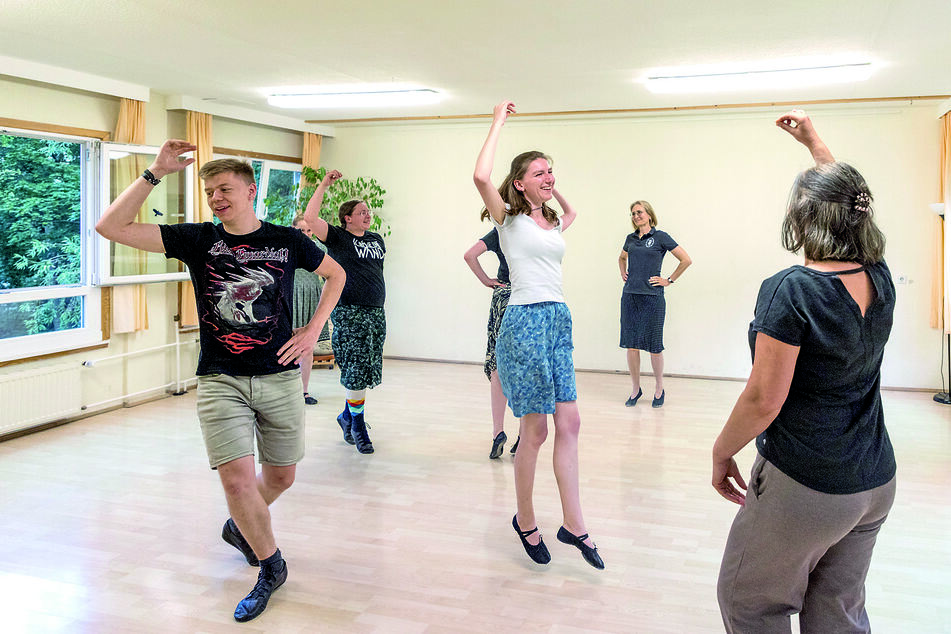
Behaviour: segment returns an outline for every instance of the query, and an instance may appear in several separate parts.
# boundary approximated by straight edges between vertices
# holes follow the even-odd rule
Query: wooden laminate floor
[[[368,393],[366,412],[377,453],[365,457],[343,442],[335,418],[344,400],[336,371],[314,371],[309,389],[321,402],[307,410],[307,452],[294,486],[271,507],[276,534],[290,574],[262,617],[244,625],[233,622],[232,609],[254,584],[257,570],[218,537],[227,513],[217,475],[208,469],[196,416],[194,392],[102,415],[0,444],[0,632],[722,632],[714,593],[719,560],[735,509],[709,486],[710,447],[743,385],[737,382],[668,379],[666,406],[653,411],[648,396],[632,410],[622,406],[630,385],[626,376],[578,373],[581,416],[581,491],[587,524],[607,565],[603,572],[589,567],[576,550],[555,540],[561,518],[548,441],[540,458],[536,487],[537,517],[553,561],[543,568],[528,561],[510,524],[515,504],[510,446],[518,432],[509,412],[505,426],[510,438],[503,460],[487,460],[491,439],[487,382],[477,366],[387,360],[384,385]],[[928,393],[884,392],[886,418],[899,463],[897,502],[879,537],[868,580],[867,606],[875,632],[951,632],[951,407],[935,404]],[[748,473],[753,448],[740,453],[741,468]]]

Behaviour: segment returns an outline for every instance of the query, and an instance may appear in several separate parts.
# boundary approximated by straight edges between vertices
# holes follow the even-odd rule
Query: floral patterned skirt
[[[487,342],[484,369],[487,378],[491,381],[491,373],[497,369],[496,352],[496,347],[502,321],[511,293],[511,285],[494,287],[487,327]]]
[[[504,315],[496,349],[499,376],[503,391],[515,416],[520,418],[529,413],[554,414],[556,402],[569,402],[577,399],[573,361],[572,325],[571,316],[566,304],[558,302],[544,302],[533,304],[508,306]]]
[[[331,313],[333,328],[331,343],[335,359],[341,370],[341,383],[347,390],[359,390],[376,387],[382,380],[382,356],[386,333],[385,313],[383,307],[377,307],[350,305],[338,305]]]

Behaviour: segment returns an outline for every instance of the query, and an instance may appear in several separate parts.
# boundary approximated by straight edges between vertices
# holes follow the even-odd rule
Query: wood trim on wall
[[[610,109],[515,113],[510,117],[557,117],[580,116],[624,115],[653,113],[769,107],[788,107],[832,104],[869,103],[948,99],[951,95],[927,95],[923,96],[886,97],[800,101],[723,104],[622,109]],[[311,124],[332,124],[431,121],[471,119],[492,119],[493,113],[482,113],[478,114],[390,117],[326,120],[305,120]]]
[[[112,132],[37,122],[14,119],[0,117],[0,127],[7,127],[34,131],[83,137],[94,138],[104,141],[110,141]]]
[[[289,156],[263,153],[230,148],[226,148],[215,146],[213,152],[219,154],[225,154],[235,156],[265,160],[271,160],[295,163],[302,163],[302,156]]]

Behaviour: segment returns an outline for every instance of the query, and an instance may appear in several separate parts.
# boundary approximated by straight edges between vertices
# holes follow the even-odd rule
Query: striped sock
[[[351,416],[351,417],[362,416],[364,409],[365,399],[347,399],[347,407]]]

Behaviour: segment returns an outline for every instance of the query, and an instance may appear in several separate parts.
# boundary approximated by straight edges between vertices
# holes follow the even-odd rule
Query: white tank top
[[[561,262],[565,252],[565,245],[561,231],[561,224],[550,230],[543,229],[527,214],[519,214],[514,216],[506,215],[504,223],[499,225],[493,217],[492,221],[499,231],[501,248],[509,266],[512,291],[508,305],[524,305],[550,301],[563,303]]]

